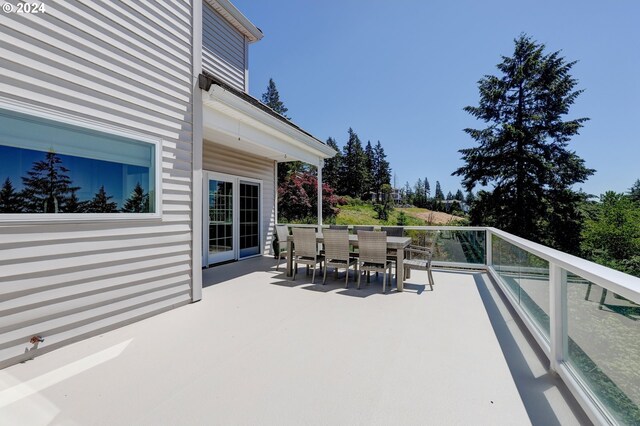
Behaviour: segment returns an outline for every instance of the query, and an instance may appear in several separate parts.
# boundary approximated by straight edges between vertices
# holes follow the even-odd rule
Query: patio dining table
[[[397,291],[403,291],[404,271],[403,265],[404,259],[404,249],[411,244],[411,238],[407,237],[403,237],[387,236],[387,249],[392,250],[396,252],[396,269]],[[293,276],[293,256],[287,256],[287,276]],[[349,234],[349,238],[350,244],[354,247],[358,247],[358,235]],[[292,254],[293,244],[293,235],[289,235],[287,239],[287,252]],[[324,238],[322,233],[316,233],[316,241],[323,244]]]

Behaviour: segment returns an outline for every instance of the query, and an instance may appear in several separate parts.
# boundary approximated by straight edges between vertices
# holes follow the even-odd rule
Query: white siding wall
[[[140,133],[162,140],[162,182],[163,210],[161,219],[133,221],[21,224],[0,223],[0,368],[28,357],[189,302],[191,277],[191,171],[192,121],[190,104],[192,94],[191,9],[190,0],[122,2],[94,0],[78,1],[45,2],[47,13],[34,15],[0,13],[0,97],[113,128]],[[37,351],[24,355],[30,337],[37,334],[46,338]]]
[[[273,232],[275,224],[274,193],[274,161],[266,158],[252,155],[246,152],[233,149],[204,140],[204,159],[203,166],[205,170],[262,180],[262,228],[263,254],[271,254],[271,245],[273,238]]]
[[[245,37],[226,21],[221,15],[205,2],[203,2],[203,40],[202,59],[203,69],[221,79],[238,90],[245,91],[245,70],[246,66],[245,45]]]

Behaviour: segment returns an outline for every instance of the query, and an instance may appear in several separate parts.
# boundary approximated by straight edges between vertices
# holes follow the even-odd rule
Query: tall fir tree
[[[120,210],[125,213],[147,213],[150,211],[149,207],[149,196],[144,191],[140,183],[138,182],[135,187],[128,199],[125,202],[123,208]],[[106,201],[108,202],[108,198]]]
[[[464,201],[465,197],[464,196],[464,192],[463,194],[462,190],[458,189],[454,197],[454,199],[458,200],[459,201]]]
[[[454,199],[454,197],[451,191],[449,191],[446,196],[446,200],[449,201]]]
[[[287,115],[288,109],[280,98],[279,92],[273,79],[270,77],[266,91],[262,94],[262,102],[267,106],[277,113],[288,119],[291,118]],[[294,161],[292,162],[279,162],[277,175],[279,183],[284,182],[287,177],[292,173],[305,171],[304,163],[298,161]]]
[[[94,196],[94,198],[88,202],[85,209],[87,213],[114,213],[118,212],[117,203],[112,201],[113,197],[108,195],[105,189],[103,184]],[[148,210],[148,195],[146,200],[147,206],[147,212]],[[130,208],[136,204],[131,204]],[[136,191],[134,188],[134,195]],[[139,187],[137,185],[136,189]],[[142,189],[140,186],[140,190]],[[144,192],[143,195],[144,198]]]
[[[465,197],[465,202],[470,208],[476,198],[474,193],[472,192],[474,191],[468,191]]]
[[[434,197],[436,200],[440,201],[444,200],[444,195],[439,181],[436,181],[436,185]]]
[[[360,198],[364,195],[366,181],[368,172],[366,166],[366,157],[360,139],[353,129],[349,128],[349,138],[343,149],[343,159],[341,168],[340,187],[340,194]]]
[[[375,170],[373,171],[374,177],[373,176],[374,182],[375,190],[379,195],[381,189],[383,185],[387,184],[391,185],[391,170],[389,162],[386,159],[386,155],[382,146],[381,142],[378,140],[374,148]]]
[[[16,191],[9,177],[7,177],[2,186],[0,190],[0,213],[21,213],[23,210],[20,194]]]
[[[377,197],[379,187],[377,187],[375,180],[375,173],[377,168],[375,155],[373,147],[370,141],[368,141],[365,147],[364,151],[366,159],[366,177],[365,188],[364,192],[368,197],[370,193],[375,193]]]
[[[57,213],[66,212],[67,205],[69,198],[73,192],[79,189],[78,187],[73,187],[71,178],[68,175],[69,169],[63,166],[61,158],[54,152],[50,151],[45,154],[45,159],[40,161],[34,162],[31,169],[27,173],[27,177],[22,177],[24,188],[21,194],[28,212],[39,213]]]
[[[431,196],[430,189],[430,184],[427,177],[425,177],[424,181],[424,185],[425,197],[428,202],[430,197]]]
[[[632,201],[640,203],[640,178],[639,180],[638,178],[629,190],[629,197],[630,197]]]
[[[66,213],[85,213],[86,209],[87,202],[81,202],[77,195],[77,191],[75,188],[71,193],[67,200],[65,210]]]
[[[342,161],[342,154],[334,138],[329,137],[327,140],[327,145],[334,149],[338,153],[333,157],[325,160],[323,170],[323,182],[329,185],[333,190],[337,190],[339,186],[340,176],[340,172]]]
[[[463,177],[463,184],[467,190],[472,190],[476,185],[493,186],[493,191],[486,193],[473,205],[488,215],[481,223],[495,226],[522,237],[545,243],[562,250],[575,252],[579,244],[581,218],[578,205],[586,196],[573,190],[572,185],[585,181],[595,171],[586,167],[583,160],[567,147],[571,137],[577,135],[587,118],[564,120],[571,106],[583,90],[575,90],[578,81],[569,74],[575,62],[566,62],[559,52],[545,53],[545,46],[524,34],[515,40],[514,53],[509,57],[504,56],[498,66],[499,76],[484,76],[479,82],[480,101],[478,106],[466,106],[465,111],[489,125],[483,129],[464,129],[478,143],[477,147],[460,150],[465,164],[452,174]]]

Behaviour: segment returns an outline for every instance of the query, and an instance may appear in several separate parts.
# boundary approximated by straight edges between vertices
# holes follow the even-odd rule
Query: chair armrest
[[[407,252],[416,253],[420,253],[432,255],[432,251],[430,249],[422,247],[417,248],[416,246],[410,246],[404,250]]]

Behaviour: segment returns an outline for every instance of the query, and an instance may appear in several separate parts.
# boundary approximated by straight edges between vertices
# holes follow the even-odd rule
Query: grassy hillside
[[[372,204],[357,201],[344,205],[340,206],[340,212],[336,219],[336,224],[357,225],[387,225],[394,226],[398,224],[398,217],[400,212],[404,212],[406,216],[406,226],[441,225],[448,224],[453,225],[460,224],[455,222],[464,221],[463,218],[458,217],[439,212],[433,212],[429,210],[420,208],[396,208],[391,212],[387,221],[382,221],[378,219]]]

